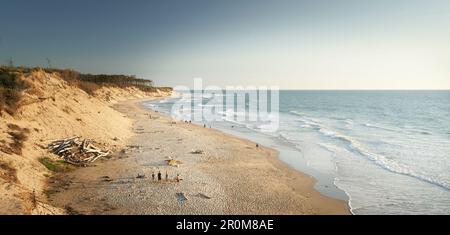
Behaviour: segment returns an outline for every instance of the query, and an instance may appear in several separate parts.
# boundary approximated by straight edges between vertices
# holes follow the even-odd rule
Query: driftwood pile
[[[88,164],[93,162],[102,157],[106,157],[110,154],[110,150],[103,151],[93,145],[92,141],[88,139],[81,140],[80,137],[71,137],[71,138],[56,140],[52,142],[48,145],[48,149],[52,152],[57,155],[63,160],[68,163],[79,166],[85,166]]]

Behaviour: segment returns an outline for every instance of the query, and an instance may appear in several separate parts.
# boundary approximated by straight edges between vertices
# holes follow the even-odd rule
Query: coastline
[[[0,201],[0,214],[30,214],[34,215],[51,214],[61,214],[65,213],[63,208],[52,207],[48,202],[48,195],[65,189],[66,185],[60,185],[50,190],[47,183],[59,181],[58,177],[65,171],[72,171],[72,167],[50,152],[47,147],[50,142],[58,139],[78,136],[95,141],[111,151],[119,151],[125,147],[125,141],[134,135],[131,129],[132,119],[126,117],[121,113],[115,110],[111,106],[119,101],[131,99],[154,98],[170,95],[171,90],[165,88],[146,91],[133,87],[99,86],[90,93],[71,83],[59,72],[46,71],[41,69],[18,68],[18,81],[24,81],[28,84],[26,89],[17,94],[19,98],[15,113],[12,114],[0,109],[0,174],[0,191],[3,200]],[[15,71],[17,68],[9,68]]]
[[[256,148],[255,143],[216,130],[182,122],[173,122],[171,118],[154,111],[144,108],[142,104],[146,99],[120,101],[113,107],[133,120],[134,136],[127,140],[127,149],[123,150],[112,159],[100,163],[95,167],[82,168],[66,175],[65,180],[72,183],[64,190],[51,196],[52,205],[68,209],[75,213],[86,214],[351,214],[347,202],[326,197],[314,189],[315,178],[294,169],[279,159],[277,151],[263,146]],[[169,180],[160,182],[151,179],[151,174],[160,171],[164,175],[168,172]],[[183,162],[178,167],[168,166],[164,161],[170,158]],[[183,180],[177,184],[172,178],[179,173]],[[190,153],[199,149],[201,154]]]

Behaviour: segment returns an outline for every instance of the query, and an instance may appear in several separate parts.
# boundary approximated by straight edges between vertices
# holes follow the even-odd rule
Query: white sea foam
[[[386,157],[380,154],[377,154],[368,150],[365,146],[353,138],[333,131],[331,131],[325,128],[321,128],[319,131],[325,136],[330,137],[346,142],[348,147],[353,151],[373,161],[380,166],[384,168],[393,172],[406,175],[411,176],[424,181],[440,186],[448,190],[450,189],[450,184],[443,179],[431,175],[427,175],[424,173],[413,169],[412,170],[410,166],[395,160]]]
[[[362,144],[355,139],[350,136],[340,133],[322,124],[320,120],[314,118],[308,117],[301,113],[296,111],[292,111],[290,112],[301,117],[300,121],[310,126],[318,127],[318,130],[323,136],[336,139],[345,142],[347,146],[353,151],[360,155],[365,157],[374,162],[378,165],[386,169],[395,173],[406,175],[431,183],[444,188],[449,191],[450,188],[450,182],[444,178],[439,177],[422,172],[411,168],[411,166],[393,159],[390,159],[380,154],[377,154],[369,150]],[[364,126],[386,130],[391,131],[396,131],[395,129],[383,127],[378,125],[374,125],[369,123],[365,123]]]
[[[393,128],[390,128],[382,126],[369,123],[365,123],[362,125],[370,128],[372,128],[379,129],[393,132],[397,132],[400,131]]]

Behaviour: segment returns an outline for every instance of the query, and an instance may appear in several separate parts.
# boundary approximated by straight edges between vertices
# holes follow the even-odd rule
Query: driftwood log
[[[48,145],[48,149],[53,153],[59,156],[63,160],[68,163],[79,166],[84,166],[110,154],[109,150],[104,151],[98,148],[93,144],[91,140],[87,139],[81,140],[81,138],[77,136],[70,138],[55,140]]]

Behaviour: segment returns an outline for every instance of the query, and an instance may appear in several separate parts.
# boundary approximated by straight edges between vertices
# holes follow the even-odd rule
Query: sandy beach
[[[126,148],[116,153],[112,158],[96,162],[95,166],[79,169],[63,175],[57,180],[50,181],[49,187],[59,189],[48,197],[49,203],[73,214],[162,214],[166,215],[177,214],[349,214],[349,210],[346,202],[325,197],[313,189],[314,179],[291,168],[279,160],[276,151],[262,146],[257,148],[255,143],[225,134],[217,130],[182,122],[176,122],[169,117],[142,107],[142,99],[117,102],[114,108],[133,121],[132,127],[133,135],[126,140]],[[180,162],[177,166],[169,166],[166,162],[169,158]],[[162,175],[162,180],[152,179],[152,173],[156,178],[159,171]],[[182,179],[179,183],[174,179],[179,174]]]

